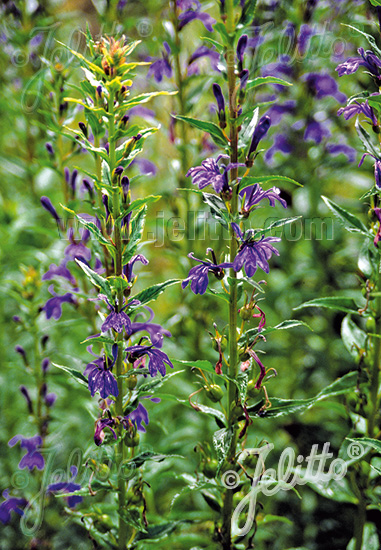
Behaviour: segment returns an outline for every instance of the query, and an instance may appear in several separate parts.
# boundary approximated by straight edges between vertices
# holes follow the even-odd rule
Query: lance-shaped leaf
[[[217,475],[220,470],[225,460],[230,448],[233,436],[233,428],[231,427],[229,428],[223,428],[217,431],[213,435],[213,445],[215,449],[217,455],[218,465],[218,470]]]
[[[244,4],[239,22],[239,25],[245,26],[249,24],[254,20],[257,3],[258,0],[247,0]]]
[[[283,416],[284,415],[304,412],[323,400],[345,394],[354,390],[357,384],[358,372],[351,372],[338,379],[318,393],[315,397],[307,399],[283,399],[271,397],[271,407],[268,408],[260,415],[266,418]],[[265,404],[264,400],[261,401],[252,406],[247,409],[252,417],[257,417],[257,414]]]
[[[282,79],[277,77],[271,76],[267,76],[265,77],[258,77],[252,80],[249,80],[247,83],[246,89],[250,89],[255,88],[261,85],[268,84],[276,84],[286,86],[292,86],[293,84]]]
[[[270,175],[268,176],[264,176],[250,177],[252,176],[243,177],[240,183],[239,187],[239,191],[243,191],[242,190],[257,183],[261,184],[265,184],[270,183],[275,181],[291,183],[301,187],[303,185],[299,183],[291,178],[283,176],[277,175]]]
[[[70,51],[70,53],[74,56],[79,60],[82,67],[85,67],[94,73],[98,74],[102,77],[104,77],[104,71],[99,67],[98,66],[87,59],[81,54],[78,52],[70,48],[65,44],[57,40],[56,41],[56,42],[65,48]]]
[[[380,151],[376,149],[372,142],[370,134],[363,127],[360,123],[358,117],[356,120],[355,126],[358,134],[363,144],[366,151],[373,156],[377,158],[379,158],[380,154]]]
[[[78,383],[87,387],[88,386],[88,382],[87,380],[81,372],[75,369],[53,363],[52,363],[54,366],[58,368],[67,373],[77,381]]]
[[[151,203],[157,202],[161,197],[160,195],[150,195],[143,198],[135,199],[137,200],[132,201],[128,207],[124,210],[116,221],[118,222],[119,221],[132,211],[141,209],[142,207]]]
[[[106,295],[109,300],[112,301],[112,295],[110,283],[108,280],[103,278],[102,276],[95,272],[89,267],[78,259],[75,259],[76,263],[80,266],[85,273],[92,284],[100,289],[102,293]]]
[[[123,264],[127,263],[132,258],[135,253],[137,249],[138,244],[142,238],[144,227],[147,208],[145,205],[132,220],[130,226],[130,232],[128,236],[128,243],[125,250],[123,254]]]
[[[341,326],[341,335],[344,345],[353,358],[356,359],[358,354],[358,349],[365,349],[365,345],[367,338],[366,333],[362,330],[355,324],[351,318],[349,313],[344,319]]]
[[[203,131],[209,133],[215,143],[220,147],[225,148],[228,144],[227,138],[220,127],[216,124],[212,122],[204,121],[190,117],[186,116],[176,115],[171,116],[176,119],[187,123],[194,127]]]
[[[349,297],[343,296],[334,296],[330,297],[317,298],[304,303],[294,308],[294,310],[298,310],[307,307],[318,307],[330,309],[343,312],[348,313],[358,314],[358,307],[353,299]]]
[[[135,309],[152,301],[157,299],[158,296],[168,287],[175,284],[182,282],[178,279],[171,279],[162,283],[158,283],[141,291],[133,297],[141,303],[135,306],[131,306],[131,309]]]
[[[298,327],[302,326],[307,328],[312,331],[311,327],[306,323],[302,321],[298,320],[286,320],[276,326],[272,327],[266,327],[261,330],[260,334],[263,335],[268,334],[275,331],[282,330],[287,330]],[[243,334],[238,341],[240,345],[250,345],[258,334],[258,328],[254,328],[250,329]]]
[[[381,51],[378,47],[374,37],[351,25],[342,23],[342,25],[352,29],[364,36],[372,47],[372,48],[376,54],[380,57],[381,55]],[[372,0],[375,1],[379,1],[377,0]]]
[[[103,235],[101,231],[94,223],[83,218],[77,214],[72,210],[61,204],[62,208],[63,208],[70,213],[73,214],[84,227],[89,230],[90,233],[93,234],[99,243],[105,246],[113,253],[114,253],[115,248],[108,238]]]
[[[269,226],[263,229],[257,230],[255,230],[254,237],[257,238],[268,233],[272,230],[292,223],[301,219],[303,217],[301,216],[293,216],[295,217],[284,218],[277,220],[269,225]]]
[[[363,437],[359,438],[345,438],[348,440],[354,443],[360,443],[360,445],[358,449],[359,453],[363,456],[371,449],[375,450],[378,454],[381,454],[381,441],[372,438],[366,437]]]
[[[170,96],[175,95],[179,92],[175,91],[170,92],[166,91],[158,91],[156,92],[144,93],[136,96],[123,103],[124,104],[120,107],[124,109],[122,110],[129,109],[140,104],[146,103],[155,97],[162,96]]]
[[[322,198],[327,206],[338,219],[345,229],[346,229],[350,232],[356,232],[365,235],[370,238],[374,238],[370,234],[366,227],[361,220],[354,215],[324,196]]]

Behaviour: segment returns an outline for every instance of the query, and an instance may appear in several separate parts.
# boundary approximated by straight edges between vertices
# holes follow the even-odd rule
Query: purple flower
[[[345,120],[348,120],[354,116],[362,113],[371,120],[373,126],[378,126],[378,120],[374,112],[373,108],[369,104],[367,99],[364,104],[357,101],[351,103],[345,107],[340,108],[337,113],[339,116],[343,113]]]
[[[223,165],[223,170],[222,174],[218,163],[221,158],[228,158],[227,155],[219,155],[216,160],[211,157],[201,162],[201,166],[190,168],[187,173],[186,177],[192,176],[192,183],[198,186],[200,190],[211,184],[215,191],[219,193],[229,190],[228,173],[231,169],[240,166],[246,166],[242,163]]]
[[[299,51],[301,55],[304,55],[309,45],[309,44],[311,37],[315,35],[315,30],[311,28],[308,24],[303,24],[300,28],[300,32],[298,38],[298,45]]]
[[[23,510],[20,508],[27,505],[28,501],[23,498],[9,497],[9,491],[5,490],[2,495],[5,500],[0,504],[0,520],[4,525],[8,523],[11,519],[11,513],[12,511],[16,513],[21,516],[24,514]]]
[[[182,283],[182,288],[185,289],[190,282],[191,286],[191,289],[194,294],[205,294],[209,280],[209,272],[212,272],[218,279],[222,279],[224,276],[224,269],[233,267],[231,263],[226,263],[218,264],[213,250],[208,247],[207,252],[211,252],[214,263],[208,260],[200,260],[194,257],[193,253],[188,254],[188,257],[200,263],[202,265],[193,266],[190,270],[187,278]]]
[[[274,252],[277,256],[279,254],[278,250],[269,243],[278,242],[282,239],[275,237],[266,237],[262,236],[259,241],[254,240],[249,233],[249,237],[245,239],[239,227],[236,223],[231,223],[232,226],[237,236],[242,242],[237,255],[233,263],[233,269],[237,272],[244,267],[245,272],[248,277],[252,277],[259,266],[265,273],[269,273],[269,268],[268,261]]]
[[[134,275],[132,269],[133,271],[134,264],[138,261],[142,263],[144,265],[148,265],[149,261],[146,259],[144,255],[140,254],[133,256],[131,260],[123,267],[123,273],[126,277],[128,282],[131,282],[135,276]]]
[[[68,232],[68,237],[71,243],[65,250],[65,260],[73,260],[77,259],[81,260],[85,260],[85,262],[89,262],[91,259],[91,253],[90,249],[86,247],[86,244],[90,238],[90,233],[86,228],[82,233],[80,241],[74,239],[74,232],[71,227]],[[88,219],[85,215],[83,219]]]
[[[287,137],[282,133],[275,136],[273,145],[266,152],[264,157],[266,162],[271,163],[275,152],[280,152],[286,155],[290,154],[293,150],[293,148]]]
[[[40,452],[37,450],[41,448],[43,442],[41,437],[37,435],[31,438],[25,438],[21,435],[16,435],[9,441],[8,445],[12,447],[20,441],[21,443],[21,448],[27,451],[21,460],[19,464],[19,468],[22,469],[27,468],[31,470],[35,467],[39,470],[43,470],[45,463],[44,459]]]
[[[253,133],[251,142],[249,150],[247,156],[249,160],[252,157],[256,150],[258,146],[260,141],[264,138],[268,131],[271,125],[271,120],[268,115],[264,115],[259,121]]]
[[[316,96],[317,99],[321,99],[325,97],[330,96],[334,97],[340,104],[346,101],[346,97],[345,94],[341,93],[338,88],[337,82],[327,73],[308,73],[302,76],[302,80],[306,81],[306,82],[311,93]]]
[[[381,61],[373,52],[369,50],[365,51],[362,47],[357,50],[361,57],[352,57],[348,59],[343,63],[338,65],[335,70],[338,72],[339,77],[352,74],[356,72],[361,65],[374,76],[380,79],[380,73]]]
[[[138,322],[135,320],[144,314],[141,312],[136,315],[132,324],[131,332],[131,336],[139,332],[145,331],[149,333],[151,342],[155,347],[161,348],[163,343],[163,336],[171,337],[171,333],[160,325],[155,323],[150,323],[154,317],[154,313],[152,309],[147,306],[143,306],[150,314],[148,321],[144,322]]]
[[[131,333],[131,320],[123,310],[127,307],[127,304],[119,310],[117,304],[114,306],[110,303],[105,295],[99,294],[98,296],[105,301],[111,313],[108,315],[101,328],[102,333],[112,329],[116,332],[121,333],[125,327],[125,329],[128,335]]]
[[[46,492],[54,493],[63,491],[65,493],[71,493],[77,491],[81,489],[81,485],[74,483],[78,473],[77,467],[73,465],[70,470],[72,476],[70,480],[66,482],[59,482],[52,484],[48,485]],[[72,495],[67,497],[66,498],[69,508],[74,508],[77,504],[81,503],[83,499],[81,496]]]
[[[324,137],[330,137],[331,133],[325,125],[318,122],[314,120],[310,120],[307,124],[303,139],[306,141],[313,141],[317,144],[321,143]]]
[[[199,4],[195,10],[189,10],[182,13],[178,16],[179,24],[179,31],[186,25],[193,20],[197,19],[201,21],[205,27],[209,32],[213,32],[213,26],[217,21],[207,13],[205,13],[200,11],[201,7]]]
[[[62,304],[66,302],[66,303],[70,303],[74,304],[75,302],[72,293],[66,293],[65,295],[61,296],[56,295],[53,290],[53,285],[49,286],[49,290],[54,296],[48,300],[41,310],[45,311],[47,320],[53,317],[56,320],[60,319],[62,312]]]
[[[296,101],[292,100],[288,100],[282,104],[278,104],[271,106],[267,112],[267,115],[270,116],[272,126],[278,125],[281,121],[282,117],[286,114],[290,114],[294,113],[296,105]]]
[[[171,49],[167,42],[164,42],[164,49],[162,52],[162,58],[158,59],[151,64],[146,77],[150,78],[152,75],[157,82],[161,82],[164,76],[171,79],[172,73],[172,68],[169,60],[169,56],[171,53]]]
[[[94,441],[97,446],[100,446],[104,440],[105,436],[104,430],[106,427],[110,429],[116,441],[117,437],[115,430],[112,428],[116,426],[115,420],[112,418],[102,418],[104,419],[99,419],[96,423],[96,427],[94,435]]]
[[[112,348],[113,361],[105,357],[101,361],[101,358],[93,362],[88,364],[85,370],[85,374],[88,375],[88,387],[92,397],[93,397],[98,390],[101,396],[104,400],[111,395],[117,397],[119,393],[117,382],[111,372],[112,369],[115,364],[118,354],[118,345],[114,344]]]
[[[124,350],[130,354],[130,362],[133,362],[147,354],[149,361],[148,367],[151,377],[156,376],[158,371],[164,377],[166,373],[166,364],[172,368],[173,366],[167,355],[159,349],[156,349],[151,345],[146,346],[142,345],[136,345],[130,346]]]
[[[198,73],[199,65],[197,61],[203,58],[208,57],[210,60],[212,70],[219,71],[218,66],[220,59],[220,54],[217,52],[211,49],[206,46],[201,46],[195,50],[195,51],[191,56],[188,61],[188,67],[187,72],[189,76]]]
[[[140,401],[137,408],[130,413],[125,417],[125,420],[129,420],[136,425],[137,430],[145,433],[146,431],[145,427],[143,426],[143,422],[147,427],[149,423],[149,418],[147,409],[143,406]],[[151,402],[157,403],[161,401],[160,398],[153,398],[146,396],[141,399],[150,399]]]
[[[48,197],[44,196],[42,196],[40,200],[41,204],[52,216],[58,223],[62,229],[62,225],[61,220],[58,215],[56,210]]]
[[[75,277],[71,273],[67,267],[66,268],[67,261],[64,260],[58,267],[54,264],[50,264],[49,269],[42,277],[42,280],[50,280],[58,276],[67,279],[71,284],[75,285],[76,283]]]
[[[215,83],[213,85],[213,91],[217,104],[218,114],[220,122],[224,123],[226,119],[225,110],[225,102],[220,85],[219,85]]]
[[[292,77],[293,71],[291,64],[291,60],[289,56],[281,55],[278,62],[268,64],[263,67],[261,71],[261,76],[272,76],[280,78],[288,77]],[[276,88],[280,90],[284,89],[283,86],[275,85]]]
[[[245,188],[241,190],[239,194],[242,198],[242,213],[248,213],[253,206],[257,205],[260,201],[264,199],[268,199],[270,206],[275,207],[275,200],[278,200],[283,207],[286,208],[287,204],[285,200],[280,197],[280,191],[278,188],[274,187],[266,191],[264,191],[260,185],[257,183],[253,185]]]
[[[329,143],[325,146],[328,152],[331,156],[336,156],[340,154],[344,154],[347,158],[349,163],[350,162],[354,162],[356,158],[357,152],[355,149],[345,144],[339,144]]]

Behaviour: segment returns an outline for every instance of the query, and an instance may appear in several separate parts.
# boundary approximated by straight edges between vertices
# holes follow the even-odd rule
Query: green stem
[[[230,163],[237,163],[238,157],[238,134],[236,122],[237,114],[235,62],[235,54],[234,47],[230,46],[226,52],[229,93],[230,137]],[[230,268],[230,277],[232,281],[230,285],[229,308],[229,375],[230,379],[235,379],[237,375],[238,362],[237,343],[237,311],[238,307],[237,292],[237,273]],[[230,380],[228,384],[228,402],[227,406],[228,416],[228,428],[232,433],[232,439],[229,451],[226,459],[231,469],[236,467],[235,461],[237,442],[237,425],[234,416],[237,394],[236,385]],[[227,489],[225,496],[222,514],[222,549],[227,550],[232,549],[231,532],[231,522],[233,503],[233,491]],[[227,31],[231,34],[235,29],[233,0],[227,0],[226,4],[227,18]],[[237,252],[237,242],[234,231],[230,227],[230,262],[233,262]],[[231,214],[234,218],[238,211],[238,187],[232,185],[233,191],[231,202]],[[238,173],[237,169],[231,169],[231,183],[237,180]]]
[[[368,434],[370,438],[374,437],[375,428],[378,432],[376,421],[378,410],[379,395],[378,394],[380,378],[381,356],[381,339],[376,337],[374,340],[374,358],[371,372],[370,389],[370,398],[372,406],[372,411],[368,423]],[[381,335],[381,296],[376,297],[376,334]],[[377,290],[381,292],[381,275],[379,275],[378,280]]]
[[[113,173],[116,166],[116,156],[114,136],[115,121],[114,110],[114,93],[110,91],[110,95],[108,105],[108,111],[110,115],[108,128],[109,134],[109,152],[110,172],[112,180],[113,192],[114,242],[116,249],[114,271],[114,275],[118,277],[122,276],[122,245],[120,221],[116,222],[120,214],[120,191],[117,178],[113,177]],[[125,550],[128,536],[128,526],[122,518],[126,502],[126,485],[121,470],[121,466],[125,458],[125,447],[122,439],[119,440],[116,463],[118,474],[118,482],[119,504],[118,502],[119,516],[118,545],[119,550]],[[122,376],[123,372],[122,347],[123,339],[123,333],[116,334],[116,341],[119,345],[116,366],[116,374],[119,393],[115,405],[116,413],[118,417],[123,417],[123,405],[124,385]],[[118,308],[121,308],[123,304],[123,291],[119,291],[117,295],[118,304]]]

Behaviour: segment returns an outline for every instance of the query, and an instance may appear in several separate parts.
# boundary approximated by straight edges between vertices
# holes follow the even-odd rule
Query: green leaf
[[[356,359],[358,354],[358,349],[365,349],[365,345],[367,338],[366,333],[362,330],[355,324],[351,318],[349,313],[344,319],[341,326],[341,335],[344,345],[353,358]]]
[[[147,304],[153,300],[156,300],[157,298],[167,287],[181,282],[179,279],[170,279],[170,280],[154,285],[143,290],[134,296],[134,299],[139,300],[140,304],[136,306],[131,306],[135,309],[142,305]]]
[[[215,47],[220,54],[223,54],[225,50],[225,49],[224,45],[213,39],[208,37],[200,37],[201,40],[205,40],[206,41],[210,44]]]
[[[369,0],[372,5],[378,7],[376,6],[381,6],[381,0]]]
[[[126,216],[126,215],[135,210],[139,210],[140,209],[144,206],[149,204],[150,203],[156,202],[162,197],[159,195],[149,195],[149,196],[142,198],[137,199],[131,202],[131,203],[121,214],[116,221],[118,222]]]
[[[377,251],[373,243],[368,243],[368,241],[365,241],[362,246],[360,252],[358,260],[358,266],[359,270],[363,273],[366,278],[370,279],[373,273],[377,273],[378,271],[379,256]]]
[[[363,541],[362,542],[361,550],[380,550],[380,541],[378,536],[377,527],[372,523],[366,523],[364,527]],[[353,537],[348,545],[346,550],[356,550],[356,541]],[[381,5],[380,3],[376,5]]]
[[[212,122],[204,121],[196,119],[191,117],[178,115],[171,115],[176,119],[181,121],[186,122],[192,126],[205,132],[209,133],[215,143],[220,147],[224,148],[229,144],[222,130],[219,126]]]
[[[127,246],[123,254],[123,262],[126,263],[130,260],[137,250],[137,246],[141,239],[142,238],[147,210],[147,206],[144,206],[133,219],[131,223],[131,229]]]
[[[214,218],[218,220],[224,227],[228,228],[230,223],[229,215],[224,202],[218,195],[202,192],[203,201],[210,207],[210,211]]]
[[[81,372],[75,369],[53,363],[52,363],[54,366],[66,372],[71,376],[79,383],[84,386],[88,387],[88,382],[87,380]]]
[[[239,21],[239,25],[245,26],[251,23],[252,23],[253,20],[255,16],[256,7],[257,3],[257,0],[247,0],[244,5],[242,11],[241,16]]]
[[[226,419],[223,413],[220,411],[213,408],[199,403],[194,404],[198,407],[199,411],[215,418],[218,426],[221,428],[225,426],[226,426]]]
[[[293,522],[288,518],[281,516],[274,515],[270,514],[266,514],[262,519],[258,519],[257,521],[258,525],[264,525],[275,522],[279,522],[284,523],[289,525],[293,525]]]
[[[219,471],[224,462],[227,455],[229,451],[233,435],[233,428],[224,428],[217,431],[213,434],[213,445],[216,451],[218,461],[219,465],[218,471]]]
[[[258,86],[266,84],[277,84],[285,86],[292,86],[293,84],[286,81],[280,78],[275,77],[271,76],[267,76],[265,77],[257,77],[252,80],[248,80],[246,88],[247,90],[258,87]]]
[[[263,184],[269,183],[275,181],[286,182],[294,184],[301,187],[303,185],[288,177],[277,175],[272,175],[268,176],[250,177],[252,176],[243,177],[240,183],[239,188],[239,192],[246,188],[256,183]]]
[[[134,106],[149,102],[152,98],[159,96],[170,96],[175,95],[179,92],[175,91],[170,92],[166,91],[155,91],[157,92],[144,93],[137,96],[133,97],[126,102],[123,103],[123,110],[132,108]]]
[[[351,25],[346,24],[342,24],[342,25],[352,29],[364,36],[372,47],[376,53],[380,58],[381,55],[381,51],[378,47],[374,38],[374,37]]]
[[[345,229],[346,229],[350,232],[355,232],[360,233],[368,237],[372,237],[371,236],[366,227],[361,220],[354,215],[324,196],[322,198],[327,206],[338,219]]]
[[[266,327],[262,329],[260,334],[264,335],[275,331],[282,330],[288,330],[295,327],[304,326],[308,328],[308,329],[312,331],[311,327],[306,323],[302,321],[298,320],[285,320],[279,324],[274,327]],[[240,337],[239,342],[240,345],[250,345],[255,338],[258,334],[258,328],[254,328],[247,331]]]
[[[265,411],[264,418],[277,417],[289,414],[300,413],[309,409],[324,399],[330,398],[350,392],[356,387],[358,374],[357,372],[351,372],[336,380],[318,393],[315,397],[307,399],[298,399],[290,400],[271,397],[272,406]],[[248,408],[249,413],[257,413],[264,405],[265,401],[261,400],[260,402]]]
[[[63,208],[70,213],[75,215],[79,222],[94,235],[99,243],[105,246],[110,250],[114,251],[115,247],[112,244],[109,239],[104,236],[101,231],[94,223],[83,218],[77,214],[72,210],[61,204],[62,208]]]
[[[359,443],[363,445],[371,448],[377,451],[378,454],[381,454],[381,441],[372,438],[366,437],[363,437],[359,438],[345,438],[349,441]],[[364,455],[365,453],[367,451],[364,451]]]
[[[308,481],[308,484],[314,491],[322,496],[334,501],[342,503],[358,504],[358,499],[352,491],[347,479],[343,478],[345,479],[337,480],[332,479],[328,482]]]
[[[371,136],[370,135],[360,123],[358,118],[357,118],[355,123],[355,127],[359,137],[363,144],[366,151],[376,158],[379,158],[380,154],[379,150],[376,149],[372,142]]]
[[[110,284],[109,282],[97,273],[95,272],[85,264],[79,260],[75,259],[76,263],[80,266],[87,276],[90,281],[93,285],[98,287],[102,292],[102,293],[106,295],[109,300],[112,301],[112,294]]]
[[[191,361],[171,359],[172,363],[181,367],[184,366],[188,366],[192,368],[199,368],[199,369],[212,374],[215,374],[215,368],[211,362],[207,360],[189,360]]]
[[[294,222],[299,220],[303,217],[301,216],[293,216],[295,217],[284,218],[276,221],[272,223],[267,227],[264,227],[266,228],[260,230],[256,230],[254,236],[256,238],[259,236],[265,235],[273,229],[275,229]]]
[[[139,532],[135,538],[135,541],[146,540],[159,540],[171,534],[183,521],[179,520],[180,521],[175,521],[161,524],[153,526],[148,526],[145,533]]]
[[[139,533],[148,533],[143,523],[140,511],[136,508],[130,507],[125,507],[122,511],[118,510],[118,513],[123,520],[126,524],[132,527]]]
[[[111,338],[109,338],[105,336],[97,336],[95,337],[89,337],[82,342],[80,343],[93,343],[91,342],[106,343],[112,345],[116,342]]]
[[[152,451],[143,451],[127,462],[126,461],[126,466],[128,469],[135,468],[139,468],[148,461],[158,462],[162,462],[168,458],[184,458],[182,455],[170,454],[171,455],[156,453]]]
[[[335,296],[329,297],[317,298],[304,303],[292,309],[297,310],[307,307],[317,307],[330,309],[347,313],[358,314],[358,307],[353,299],[353,298],[342,296]]]

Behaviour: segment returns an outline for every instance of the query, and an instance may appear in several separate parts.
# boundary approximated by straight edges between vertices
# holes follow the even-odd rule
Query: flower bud
[[[226,126],[225,100],[224,99],[220,85],[219,85],[215,83],[213,85],[213,91],[217,104],[218,114],[219,120],[219,124],[221,128],[225,128]]]
[[[213,402],[215,403],[220,401],[223,397],[224,396],[224,392],[222,388],[216,384],[212,384],[208,387],[209,386],[204,386],[206,393],[207,397]]]
[[[129,376],[126,380],[126,385],[128,389],[132,390],[136,387],[137,383],[137,376],[135,375],[131,375],[133,376]]]
[[[255,129],[253,133],[251,144],[246,158],[250,159],[256,151],[260,141],[264,138],[268,131],[271,125],[271,120],[269,116],[265,114],[260,120]]]
[[[52,144],[50,142],[46,142],[48,143],[45,143],[46,150],[47,150],[49,154],[53,156],[54,154],[54,150]]]

